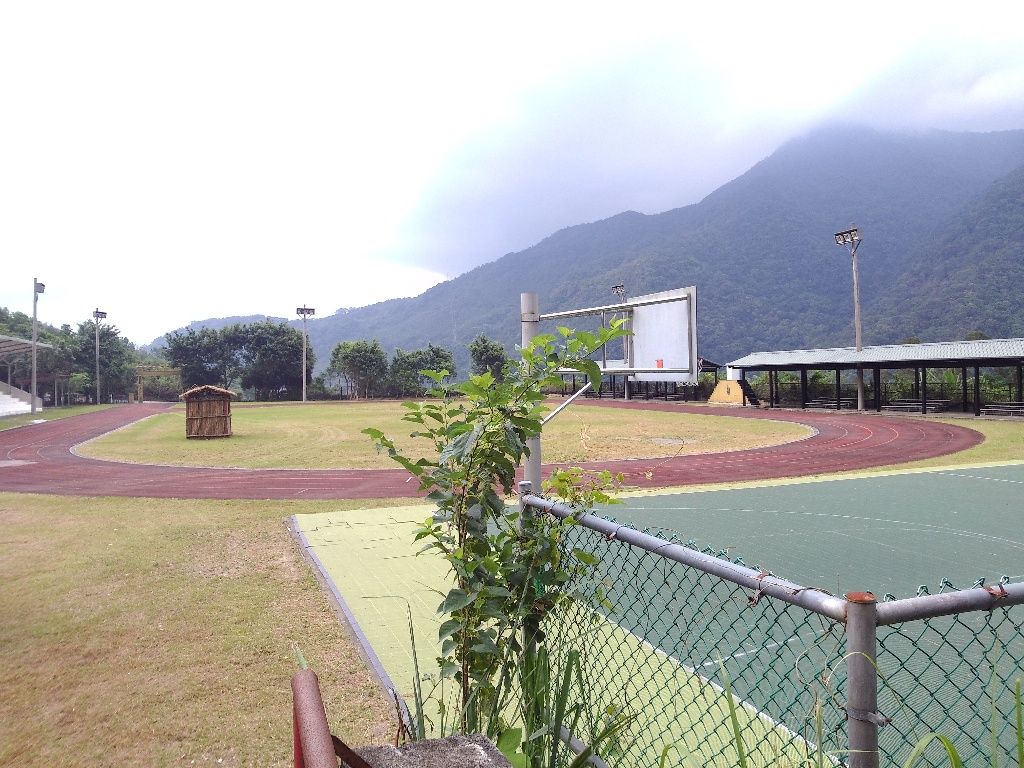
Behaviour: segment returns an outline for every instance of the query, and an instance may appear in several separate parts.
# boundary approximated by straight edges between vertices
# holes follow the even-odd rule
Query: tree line
[[[137,350],[113,325],[99,322],[100,371],[102,398],[105,402],[126,400],[135,387],[135,366],[172,367],[181,370],[181,378],[146,380],[146,395],[152,399],[175,399],[182,389],[208,384],[239,391],[259,401],[300,399],[302,386],[302,332],[284,323],[269,320],[214,328],[192,328],[168,333],[165,346],[148,353]],[[327,368],[314,378],[316,357],[307,340],[305,372],[308,398],[421,397],[430,387],[432,382],[421,374],[422,370],[446,370],[452,379],[458,376],[453,351],[435,344],[416,350],[396,349],[390,357],[376,339],[341,342],[334,347]],[[39,340],[52,348],[40,347],[37,357],[38,392],[48,405],[95,401],[96,324],[90,319],[73,328],[67,324],[59,328],[40,322],[38,326]],[[480,334],[469,346],[473,373],[490,372],[499,379],[508,358],[504,346]],[[19,354],[0,360],[0,376],[7,382],[26,391],[31,387],[31,357]],[[30,340],[32,333],[32,317],[0,307],[0,334]]]
[[[299,399],[302,383],[301,375],[302,333],[286,324],[265,321],[257,323],[232,325],[221,329],[206,328],[185,330],[168,334],[163,354],[169,364],[181,369],[184,387],[206,384],[250,391],[255,400]],[[379,340],[345,340],[335,346],[326,369],[314,378],[315,355],[308,345],[306,352],[307,396],[311,399],[393,397],[421,397],[431,386],[431,381],[420,372],[427,370],[445,370],[453,380],[458,374],[452,350],[430,343],[426,348],[408,351],[397,348],[389,359]],[[480,335],[469,346],[475,373],[489,371],[499,377],[507,358],[504,346]]]
[[[96,397],[96,323],[88,319],[73,328],[67,324],[57,327],[41,322],[37,324],[38,341],[50,347],[39,347],[37,354],[37,391],[47,405],[68,404],[75,402],[94,402]],[[116,326],[99,322],[99,371],[103,401],[124,400],[134,384],[134,367],[140,358],[133,344],[120,334]],[[0,374],[5,382],[25,391],[31,389],[31,357],[26,354],[14,354],[0,360]],[[22,339],[32,339],[32,318],[24,313],[0,307],[0,334]]]

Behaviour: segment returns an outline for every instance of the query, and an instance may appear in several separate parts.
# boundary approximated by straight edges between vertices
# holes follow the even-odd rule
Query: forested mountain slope
[[[975,327],[995,337],[1022,331],[1011,310],[1020,292],[1020,173],[1010,173],[1024,163],[1024,132],[895,134],[850,127],[828,127],[791,142],[697,204],[654,215],[626,212],[602,221],[568,227],[521,252],[509,254],[413,297],[340,312],[311,322],[309,331],[322,368],[335,344],[346,339],[377,338],[387,348],[416,349],[431,342],[452,348],[466,372],[466,345],[480,332],[512,346],[519,340],[519,292],[537,291],[543,312],[612,302],[611,286],[622,282],[631,296],[688,285],[697,285],[700,354],[724,362],[755,350],[853,344],[850,253],[833,242],[832,233],[856,223],[865,236],[859,253],[867,344],[889,342],[913,334],[926,338],[947,338]],[[949,303],[970,295],[973,315]]]

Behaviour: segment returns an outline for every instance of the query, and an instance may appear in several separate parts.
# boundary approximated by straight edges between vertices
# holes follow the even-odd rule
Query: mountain
[[[322,369],[336,343],[345,339],[376,338],[387,348],[415,349],[432,342],[454,349],[462,373],[468,366],[466,346],[480,332],[512,347],[519,339],[519,293],[537,291],[543,313],[612,302],[611,285],[624,284],[630,296],[690,285],[697,285],[699,354],[724,363],[752,351],[853,344],[850,252],[834,243],[832,233],[857,224],[864,236],[858,253],[866,343],[887,343],[913,334],[927,339],[951,338],[976,327],[992,336],[1024,335],[1014,311],[1021,282],[1021,194],[1024,170],[1024,131],[989,133],[889,133],[848,126],[828,126],[789,143],[697,204],[652,215],[628,211],[601,221],[569,227],[520,252],[508,254],[416,296],[348,310],[309,323],[311,340]]]

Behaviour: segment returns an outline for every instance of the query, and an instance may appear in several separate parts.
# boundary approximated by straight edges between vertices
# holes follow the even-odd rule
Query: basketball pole
[[[538,328],[540,319],[538,294],[534,293],[521,293],[521,345],[524,350],[538,333]],[[529,453],[524,466],[524,479],[532,484],[533,493],[542,493],[541,472],[541,440],[539,436],[527,439],[526,443]]]

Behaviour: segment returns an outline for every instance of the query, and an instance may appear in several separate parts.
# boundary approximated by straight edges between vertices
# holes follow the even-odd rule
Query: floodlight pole
[[[537,334],[540,318],[538,297],[536,293],[521,293],[521,345],[524,350]],[[541,443],[540,436],[527,439],[526,444],[529,451],[529,455],[525,462],[524,471],[525,480],[531,483],[535,493],[541,492]]]
[[[297,314],[301,316],[303,327],[302,360],[302,402],[307,402],[306,377],[306,359],[307,337],[307,325],[306,327],[307,316],[315,314],[315,309],[304,306],[296,308]]]
[[[34,285],[33,300],[32,350],[31,393],[31,413],[36,413],[37,409],[37,345],[38,341],[37,318],[37,310],[38,296],[45,291],[45,285],[41,283],[35,278],[33,278]],[[7,378],[10,379],[10,373]]]
[[[107,313],[100,311],[98,308],[93,312],[95,332],[95,364],[96,378],[95,382],[96,386],[96,403],[98,406],[101,402],[100,367],[99,326],[99,321],[107,317]]]
[[[860,353],[862,349],[862,330],[858,264],[857,259],[857,251],[862,240],[858,227],[834,234],[836,244],[845,245],[849,248],[851,255],[854,310],[855,342],[856,351]],[[864,411],[864,377],[862,363],[858,360],[856,371],[857,379],[857,411]]]

